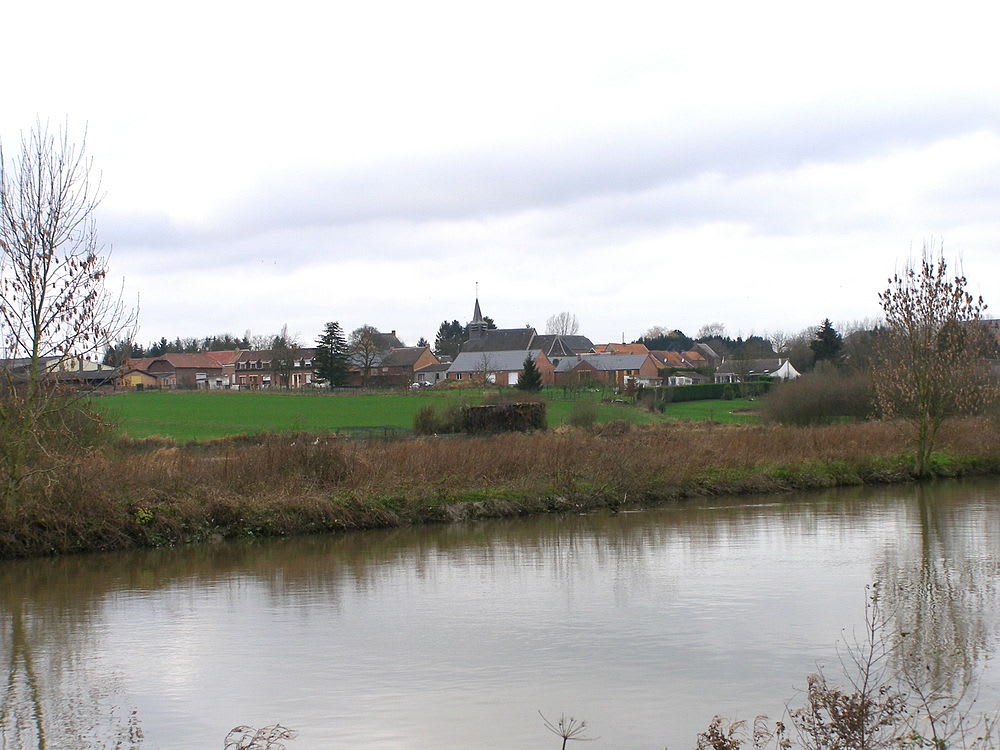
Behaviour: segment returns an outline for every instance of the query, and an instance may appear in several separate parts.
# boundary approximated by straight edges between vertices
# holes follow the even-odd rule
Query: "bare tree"
[[[296,336],[289,334],[287,324],[281,327],[280,333],[273,338],[270,349],[271,353],[271,370],[276,379],[275,388],[290,388],[290,384],[296,356],[301,346]]]
[[[695,339],[700,341],[713,338],[724,338],[726,335],[726,330],[724,324],[720,322],[714,322],[702,326],[698,331]]]
[[[576,335],[579,331],[579,324],[577,316],[567,311],[562,311],[548,318],[546,324],[546,334],[551,335]]]
[[[352,331],[348,341],[351,363],[360,368],[362,375],[362,387],[367,386],[371,370],[379,360],[380,349],[379,332],[373,326],[366,324]]]
[[[476,372],[474,373],[475,381],[478,385],[484,388],[495,383],[496,379],[496,373],[494,369],[493,359],[489,352],[483,352],[477,361],[476,368]]]
[[[66,438],[72,431],[65,416],[76,403],[57,387],[58,373],[97,357],[112,340],[131,339],[136,315],[122,300],[122,294],[106,288],[110,252],[97,239],[94,214],[100,198],[100,181],[92,172],[92,161],[85,153],[85,136],[76,145],[65,126],[53,133],[47,124],[37,123],[29,133],[22,134],[20,148],[11,155],[0,142],[0,344],[3,356],[0,408],[1,454],[4,474],[1,492],[10,508],[27,472],[26,464],[32,452],[44,451],[44,442],[54,429]]]
[[[898,416],[912,424],[915,449],[914,471],[919,476],[926,476],[931,454],[941,425],[948,417],[980,411],[997,397],[997,389],[985,357],[995,345],[982,319],[987,306],[981,297],[975,298],[966,290],[967,280],[964,275],[949,276],[943,251],[939,250],[936,259],[932,248],[925,244],[921,261],[909,264],[905,270],[889,279],[887,289],[878,295],[885,317],[885,327],[877,337],[877,362],[873,372],[877,407],[884,416]]]

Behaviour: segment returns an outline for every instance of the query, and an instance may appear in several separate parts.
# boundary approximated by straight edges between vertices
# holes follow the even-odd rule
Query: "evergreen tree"
[[[317,341],[317,347],[315,356],[316,372],[316,377],[330,388],[346,385],[348,374],[348,346],[342,330],[337,321],[326,323],[322,336]]]
[[[831,322],[827,317],[817,330],[814,338],[810,343],[810,347],[814,353],[816,361],[826,360],[835,364],[839,363],[843,346],[843,340],[841,335],[833,326]]]
[[[440,324],[435,340],[434,347],[434,353],[438,356],[444,356],[455,357],[459,352],[462,345],[466,339],[466,332],[465,328],[457,319],[450,322],[446,320]]]
[[[428,341],[423,337],[420,337],[417,343],[417,347],[428,347],[429,345]]]
[[[542,386],[542,377],[540,372],[529,354],[526,358],[523,364],[523,368],[518,380],[516,387],[521,390],[529,392],[536,392],[541,390]]]

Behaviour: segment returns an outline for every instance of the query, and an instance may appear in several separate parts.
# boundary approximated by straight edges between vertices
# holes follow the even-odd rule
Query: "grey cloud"
[[[493,150],[488,153],[463,154],[426,162],[392,163],[334,175],[300,176],[258,191],[225,217],[220,232],[254,232],[276,227],[313,226],[392,219],[418,221],[472,218],[561,205],[600,195],[634,192],[716,171],[735,178],[761,171],[782,171],[807,163],[861,158],[882,153],[892,146],[920,143],[983,128],[997,128],[1000,117],[990,102],[964,101],[879,111],[810,110],[781,121],[768,120],[727,123],[708,130],[675,136],[654,132],[619,134],[547,147]]]
[[[335,174],[292,175],[252,192],[205,228],[176,227],[165,215],[111,216],[101,222],[104,236],[154,265],[176,262],[178,254],[193,268],[221,267],[235,262],[300,263],[316,258],[399,257],[421,242],[413,228],[437,221],[485,221],[529,210],[547,210],[542,230],[554,247],[584,238],[624,237],[647,228],[692,225],[709,221],[745,221],[761,231],[794,231],[803,227],[867,228],[883,220],[876,211],[832,214],[780,185],[762,194],[753,192],[752,177],[784,172],[806,165],[882,155],[894,147],[922,144],[976,130],[998,130],[998,112],[990,102],[959,101],[871,111],[803,110],[784,118],[719,124],[702,130],[681,124],[678,136],[650,131],[589,138],[546,147],[505,148],[420,161],[387,163]],[[172,258],[165,258],[162,249],[170,247]]]

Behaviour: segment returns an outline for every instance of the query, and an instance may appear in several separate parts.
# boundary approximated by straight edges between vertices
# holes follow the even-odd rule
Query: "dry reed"
[[[584,429],[473,437],[422,438],[392,441],[362,441],[326,436],[275,434],[179,446],[160,441],[120,443],[94,450],[67,470],[58,482],[36,486],[16,512],[0,518],[0,557],[178,543],[211,537],[274,535],[619,504],[626,501],[650,503],[700,494],[778,491],[798,488],[910,480],[906,432],[896,423],[871,422],[807,427],[774,426],[670,425],[599,434]],[[951,424],[942,436],[938,475],[997,472],[1000,462],[995,424],[986,419],[971,419]]]

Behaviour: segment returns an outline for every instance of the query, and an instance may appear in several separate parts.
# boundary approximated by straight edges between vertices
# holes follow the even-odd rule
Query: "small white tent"
[[[768,374],[772,377],[787,380],[794,379],[800,377],[800,373],[791,365],[790,361],[786,359],[782,363],[779,368]]]

